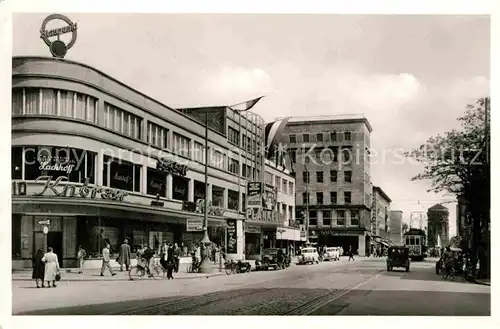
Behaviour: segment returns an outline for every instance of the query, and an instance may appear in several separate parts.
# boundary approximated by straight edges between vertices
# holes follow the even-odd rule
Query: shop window
[[[239,210],[239,196],[237,191],[229,190],[228,191],[228,209],[235,210]]]
[[[15,215],[13,214],[11,219],[12,223],[12,258],[21,258],[21,248],[22,250],[21,241],[22,236],[21,223],[21,216],[19,215]]]
[[[77,219],[77,236],[78,244],[82,246],[86,251],[90,259],[91,258],[97,258],[102,257],[102,250],[108,242],[110,245],[112,254],[118,253],[120,246],[123,241],[123,238],[121,234],[121,230],[124,225],[123,221],[119,221],[114,219],[97,217],[81,217]]]
[[[212,202],[213,206],[218,207],[224,208],[224,188],[216,186],[217,185],[212,185]]]
[[[337,226],[344,226],[346,225],[345,218],[345,210],[336,210],[337,218]]]
[[[70,182],[83,183],[87,177],[90,183],[94,183],[94,171],[96,158],[96,154],[92,152],[80,149],[48,146],[27,146],[25,149],[25,180],[34,180],[41,176],[51,176],[55,179],[61,176],[67,177]]]
[[[194,180],[194,202],[201,199],[205,199],[206,188],[204,183],[199,181]]]
[[[13,147],[11,148],[12,158],[12,166],[11,175],[12,179],[22,179],[22,172],[23,152],[22,147]]]
[[[189,179],[188,179],[184,177],[173,175],[172,182],[172,197],[174,200],[187,201],[188,201],[188,185]]]
[[[155,196],[159,194],[162,197],[166,197],[166,174],[157,170],[151,168],[147,168],[147,194],[151,195],[155,195]]]
[[[107,177],[104,181],[104,185],[113,188],[136,192],[140,192],[141,166],[122,160],[114,158],[110,158],[109,156],[104,156],[104,160],[105,166],[103,166],[103,171],[105,170],[103,176]]]

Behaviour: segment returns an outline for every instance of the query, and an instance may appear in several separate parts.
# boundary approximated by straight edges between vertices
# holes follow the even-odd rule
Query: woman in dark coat
[[[169,247],[167,251],[166,270],[167,268],[167,279],[174,279],[173,275],[172,273],[175,266],[174,251],[174,250],[170,244]]]
[[[33,268],[32,279],[35,279],[37,288],[40,288],[39,281],[41,281],[41,287],[45,287],[44,284],[45,264],[42,260],[44,253],[42,249],[40,248],[33,257],[32,260]]]

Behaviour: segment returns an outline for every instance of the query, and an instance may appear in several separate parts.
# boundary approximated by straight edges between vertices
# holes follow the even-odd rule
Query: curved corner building
[[[126,237],[134,250],[145,243],[156,249],[165,241],[180,244],[185,254],[203,237],[203,209],[198,201],[205,199],[205,124],[194,109],[174,110],[91,67],[72,61],[40,57],[13,57],[12,88],[12,247],[13,269],[31,267],[31,257],[38,248],[53,246],[64,268],[76,266],[77,247],[82,244],[90,258],[86,266],[100,266],[98,260],[106,240],[115,251]],[[260,232],[257,241],[262,243],[266,230],[276,230],[294,216],[278,216],[266,221],[259,218],[244,223],[246,181],[259,179],[264,164],[257,151],[262,142],[262,118],[250,113],[242,118],[230,108],[222,106],[202,109],[209,112],[208,133],[209,158],[208,165],[209,235],[212,242],[227,246],[227,251],[239,259],[245,252],[245,227],[252,225],[254,232]]]

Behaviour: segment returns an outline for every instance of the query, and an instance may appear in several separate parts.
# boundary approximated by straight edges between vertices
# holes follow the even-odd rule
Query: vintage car
[[[312,247],[307,247],[302,249],[301,250],[301,254],[298,260],[299,265],[300,264],[306,264],[310,263],[312,264],[317,263],[318,265],[319,261],[319,255],[316,248]]]
[[[325,254],[323,255],[323,259],[324,261],[328,261],[332,260],[335,261],[340,260],[340,248],[338,247],[327,247],[326,250]]]
[[[255,262],[256,270],[267,270],[270,268],[276,269],[281,269],[286,267],[286,256],[281,248],[269,248],[263,250],[262,255],[262,260],[258,260]]]
[[[408,247],[404,246],[392,246],[387,249],[387,262],[386,260],[387,267],[387,271],[392,271],[394,267],[405,268],[406,272],[410,272],[410,252]]]

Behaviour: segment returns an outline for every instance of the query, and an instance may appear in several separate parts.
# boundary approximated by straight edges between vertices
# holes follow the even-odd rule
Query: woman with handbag
[[[45,268],[45,264],[42,260],[44,255],[43,250],[42,248],[38,249],[32,260],[33,265],[33,269],[32,278],[35,279],[37,288],[40,288],[39,281],[41,281],[41,287],[43,288],[45,287],[44,282]]]
[[[56,287],[55,281],[58,280],[56,277],[60,276],[59,271],[60,271],[58,259],[57,254],[53,253],[53,249],[52,247],[48,247],[48,252],[43,256],[42,260],[45,264],[44,278],[47,282],[50,289],[52,280],[52,287]]]

